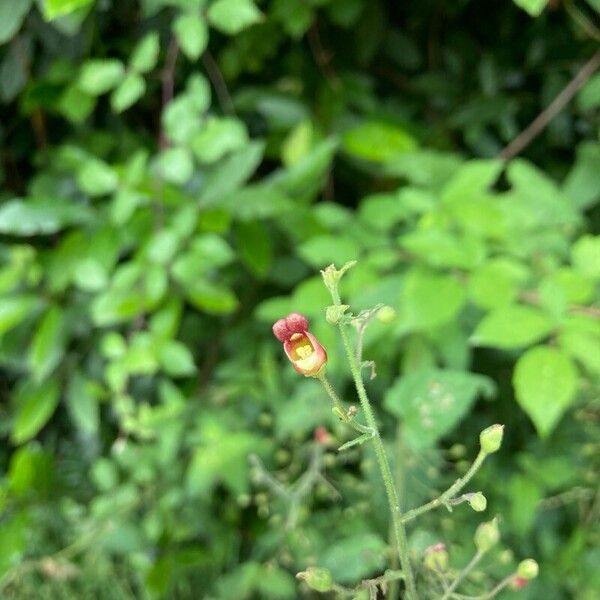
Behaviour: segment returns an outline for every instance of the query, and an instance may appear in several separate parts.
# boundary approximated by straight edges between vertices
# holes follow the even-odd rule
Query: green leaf
[[[135,73],[129,73],[113,92],[111,96],[111,106],[114,111],[119,113],[129,108],[143,96],[146,90],[146,83],[143,77]]]
[[[97,390],[93,382],[89,380],[78,370],[72,374],[67,387],[66,396],[66,406],[71,419],[76,426],[85,433],[89,434],[93,434],[97,433],[100,419]]]
[[[150,32],[141,39],[134,49],[129,60],[129,65],[132,70],[137,73],[146,73],[152,70],[156,65],[160,49],[160,37],[158,32]]]
[[[194,374],[196,370],[193,357],[189,349],[181,342],[174,340],[170,340],[160,344],[159,360],[162,367],[167,374],[173,377],[179,377],[188,376]]]
[[[598,186],[598,172],[600,172],[600,143],[594,142],[581,143],[577,148],[577,158],[575,164],[565,179],[563,186],[563,190],[573,201],[578,208],[585,209],[594,205],[600,197],[600,186]]]
[[[78,84],[81,90],[93,96],[99,96],[109,91],[119,84],[123,78],[125,73],[124,67],[121,61],[116,59],[93,59],[86,62],[83,66],[80,73]]]
[[[233,291],[224,285],[206,280],[198,280],[184,290],[187,297],[191,304],[197,308],[210,314],[218,315],[231,313],[238,307],[239,303]]]
[[[454,174],[442,189],[442,202],[449,203],[466,198],[476,200],[495,182],[503,168],[503,162],[498,159],[488,159],[490,160],[478,159],[465,162]]]
[[[262,20],[262,13],[257,9],[252,0],[216,0],[208,9],[208,19],[215,28],[228,35],[233,35],[254,24]]]
[[[4,297],[0,300],[0,336],[7,332],[37,310],[41,302],[39,298],[29,295],[16,295],[18,296]]]
[[[321,557],[319,564],[331,571],[334,581],[344,584],[355,584],[365,577],[381,570],[386,563],[385,552],[387,545],[379,536],[371,533],[359,533],[332,543],[326,548]]]
[[[549,0],[513,0],[515,4],[527,12],[531,16],[536,17],[540,15],[547,5]]]
[[[52,306],[46,313],[36,331],[31,344],[29,359],[30,366],[32,370],[34,378],[38,381],[45,379],[54,369],[63,357],[65,340],[65,319],[63,311],[57,306]]]
[[[70,84],[64,91],[58,103],[57,107],[61,114],[74,123],[80,124],[92,113],[97,101],[95,97],[88,94],[82,90],[75,84]]]
[[[274,249],[273,248],[273,242],[268,230],[261,221],[251,221],[249,222],[240,222],[235,225],[235,233],[237,244],[238,252],[242,261],[252,272],[258,278],[263,279],[267,274],[273,262]]]
[[[420,450],[432,446],[455,427],[467,413],[477,397],[481,395],[490,397],[494,394],[495,388],[492,380],[484,376],[462,371],[430,369],[426,369],[400,376],[386,394],[384,404],[387,410],[401,419],[406,440],[412,448]]]
[[[29,382],[18,391],[16,396],[17,408],[12,430],[12,441],[17,444],[22,443],[35,436],[46,424],[52,416],[58,404],[60,393],[58,381],[55,379],[51,379],[38,385]]]
[[[82,191],[93,197],[106,195],[114,191],[118,185],[118,178],[116,173],[112,167],[106,163],[96,158],[89,158],[83,164],[77,174],[78,183]]]
[[[244,148],[248,141],[248,136],[245,125],[237,119],[231,118],[217,118],[213,117],[208,119],[202,129],[192,138],[191,147],[196,157],[200,162],[211,163],[216,161],[223,157],[226,153]]]
[[[33,200],[15,199],[4,202],[0,208],[0,233],[17,236],[47,235],[55,233],[69,225],[80,224],[90,219],[90,211],[86,206],[62,199],[56,198],[40,199]]]
[[[21,26],[23,21],[29,10],[33,0],[20,0],[16,2],[12,0],[0,0],[0,44],[7,42],[17,33]]]
[[[192,156],[190,152],[187,148],[179,147],[181,148],[170,148],[162,152],[157,162],[157,167],[160,174],[166,181],[181,185],[186,183],[192,176],[194,169],[194,165]]]
[[[475,329],[471,341],[474,345],[495,347],[502,349],[517,349],[531,344],[550,334],[553,329],[553,323],[542,311],[534,307],[513,304],[506,306],[502,306],[494,310],[484,317]]]
[[[453,320],[464,304],[466,293],[460,283],[450,276],[437,274],[419,269],[414,269],[408,273],[405,279],[403,294],[400,307],[400,314],[403,326],[409,329],[430,329]]]
[[[205,50],[208,43],[208,28],[205,21],[199,14],[191,13],[181,14],[174,20],[173,29],[183,53],[191,60],[197,60]]]
[[[548,436],[554,429],[564,413],[574,400],[578,385],[578,378],[577,369],[567,355],[560,350],[546,346],[539,346],[529,350],[519,358],[515,367],[513,382],[517,401],[533,422],[541,438]]]
[[[571,248],[571,257],[572,263],[576,270],[585,276],[596,280],[600,279],[600,236],[585,235],[577,240]]]
[[[580,109],[584,111],[596,109],[600,106],[600,73],[597,73],[591,77],[580,90],[577,97],[577,102]]]
[[[600,376],[600,335],[596,335],[592,332],[580,331],[566,327],[560,334],[558,340],[560,345],[563,350],[580,363],[591,373],[595,373]]]
[[[511,304],[518,295],[520,285],[526,281],[528,274],[527,268],[518,262],[505,258],[498,258],[488,261],[473,272],[469,281],[469,294],[474,303],[484,309],[492,309]]]
[[[333,235],[324,235],[314,237],[301,244],[297,250],[299,255],[309,264],[315,267],[323,267],[332,263],[339,264],[343,264],[349,261],[356,259],[359,251],[354,242],[345,236]]]
[[[43,0],[44,8],[44,15],[47,20],[50,20],[67,15],[77,10],[92,4],[94,0]]]
[[[418,145],[416,141],[408,132],[396,125],[389,123],[377,121],[367,121],[349,130],[343,135],[342,148],[353,157],[374,162],[386,163],[391,161],[401,154],[414,150]]]

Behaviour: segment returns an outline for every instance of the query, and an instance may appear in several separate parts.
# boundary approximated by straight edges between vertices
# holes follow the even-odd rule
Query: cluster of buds
[[[277,321],[273,326],[273,332],[276,338],[283,343],[284,350],[294,369],[299,373],[307,377],[317,377],[323,370],[327,362],[327,353],[313,334],[308,331],[309,323],[306,317],[298,313],[291,313],[286,317]]]

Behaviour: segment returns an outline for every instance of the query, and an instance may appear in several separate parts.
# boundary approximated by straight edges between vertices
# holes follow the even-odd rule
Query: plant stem
[[[471,560],[461,572],[458,576],[446,591],[444,595],[441,600],[448,600],[452,595],[452,594],[464,580],[468,574],[472,571],[479,562],[485,553],[478,550]]]
[[[453,485],[437,498],[426,504],[406,512],[402,518],[402,522],[405,523],[424,513],[439,507],[445,505],[456,496],[472,478],[479,469],[487,456],[481,449],[475,460],[467,472],[463,477],[456,480]]]
[[[405,575],[406,595],[407,600],[417,600],[416,588],[410,560],[406,532],[402,520],[401,509],[397,492],[394,485],[391,471],[377,424],[362,378],[358,361],[347,332],[343,324],[338,324],[354,381],[361,405],[368,427],[373,430],[373,442],[379,468],[383,479],[395,533],[398,554],[402,571]],[[331,290],[333,300],[335,305],[340,305],[341,301],[337,290]]]

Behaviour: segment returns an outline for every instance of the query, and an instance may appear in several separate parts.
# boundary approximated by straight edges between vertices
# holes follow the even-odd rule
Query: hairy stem
[[[456,480],[455,483],[437,498],[426,504],[406,512],[401,519],[404,523],[412,520],[418,516],[426,512],[445,505],[457,495],[471,479],[479,469],[488,454],[480,450],[479,454],[467,472],[463,477]]]
[[[444,595],[441,600],[448,600],[452,595],[452,594],[464,580],[467,576],[476,566],[484,555],[485,552],[477,551],[471,560],[461,572],[458,576],[446,591]]]
[[[379,468],[383,479],[391,515],[394,528],[398,554],[402,570],[405,576],[406,592],[406,600],[418,600],[414,577],[410,561],[406,532],[403,524],[400,504],[397,492],[394,485],[391,471],[377,424],[362,378],[358,361],[347,331],[342,323],[338,324],[357,392],[368,427],[372,429],[373,435],[372,439]],[[331,290],[333,300],[336,305],[342,304],[337,290]]]

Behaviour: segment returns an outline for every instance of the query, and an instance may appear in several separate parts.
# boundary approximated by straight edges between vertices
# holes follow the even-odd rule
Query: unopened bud
[[[480,524],[475,533],[474,539],[475,545],[480,552],[486,552],[498,543],[500,538],[500,534],[497,523],[497,519],[496,518],[491,521]]]
[[[438,543],[428,547],[425,551],[424,562],[425,567],[433,571],[444,572],[448,569],[449,563],[449,556],[444,543]]]
[[[468,501],[472,509],[477,512],[482,512],[486,510],[487,504],[487,500],[485,496],[480,492],[472,494]]]
[[[514,577],[510,583],[510,587],[514,590],[518,590],[522,589],[527,586],[528,582],[529,581],[525,578],[518,576],[518,575]]]
[[[358,261],[348,261],[339,271],[333,263],[321,271],[322,277],[325,284],[328,289],[333,292],[333,291],[337,292],[338,283],[341,279],[347,270],[353,267]]]
[[[306,570],[299,573],[295,576],[299,579],[304,580],[308,587],[318,592],[327,592],[333,590],[333,581],[331,573],[328,569],[317,567],[311,567]]]
[[[483,430],[480,435],[480,444],[481,448],[485,453],[490,454],[499,450],[502,444],[504,427],[503,425],[495,424]]]
[[[525,559],[519,563],[517,570],[517,575],[527,580],[533,579],[537,577],[539,572],[539,567],[537,562],[533,559]]]
[[[332,305],[327,307],[326,312],[326,318],[327,322],[333,325],[337,324],[340,320],[346,311],[349,307],[348,305]]]
[[[384,324],[389,324],[395,320],[396,316],[396,312],[391,306],[385,305],[378,311],[376,316],[377,320]]]

